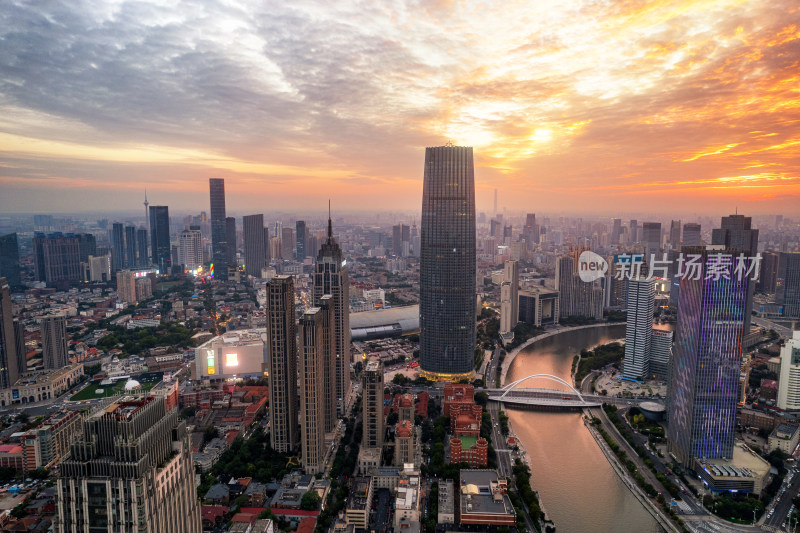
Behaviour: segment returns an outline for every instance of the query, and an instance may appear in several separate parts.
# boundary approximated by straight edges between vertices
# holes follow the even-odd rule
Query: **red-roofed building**
[[[204,529],[211,529],[215,526],[223,522],[224,516],[229,512],[229,508],[225,506],[215,505],[201,505],[201,516]]]
[[[236,522],[247,523],[251,525],[258,519],[259,514],[254,514],[248,513],[240,512],[232,517],[231,521],[235,523]]]
[[[19,470],[23,470],[25,466],[25,461],[22,446],[14,444],[7,444],[3,445],[0,445],[0,467],[7,467]]]
[[[451,410],[453,406],[464,404],[470,405],[474,404],[474,387],[470,384],[457,384],[447,383],[444,388],[443,401],[443,412],[445,416],[450,416]]]
[[[288,521],[296,520],[299,521],[305,518],[312,518],[316,520],[319,514],[319,511],[311,511],[296,509],[276,508],[274,507],[270,509],[274,515],[279,518],[282,518]]]
[[[426,419],[428,415],[428,406],[430,399],[429,393],[423,391],[417,395],[416,414]]]
[[[452,438],[450,444],[450,464],[467,463],[473,468],[478,468],[487,466],[488,462],[488,443],[485,439],[481,437],[469,448],[463,449],[462,444],[462,440],[458,438]]]
[[[482,407],[478,405],[456,404],[451,407],[450,415],[451,425],[451,430],[454,436],[479,436],[482,419]]]
[[[316,526],[316,522],[317,522],[315,518],[308,517],[301,520],[296,530],[297,533],[313,533]]]

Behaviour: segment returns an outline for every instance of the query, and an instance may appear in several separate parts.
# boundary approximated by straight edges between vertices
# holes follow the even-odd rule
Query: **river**
[[[514,432],[526,449],[532,471],[532,486],[539,492],[542,505],[560,533],[661,533],[662,529],[619,479],[583,423],[581,413],[540,412],[512,409],[506,409]],[[572,359],[580,350],[624,337],[625,325],[585,329],[561,334],[536,342],[519,353],[510,366],[506,383],[537,373],[551,374],[570,381]],[[536,380],[521,385],[531,387],[564,388],[559,383]]]

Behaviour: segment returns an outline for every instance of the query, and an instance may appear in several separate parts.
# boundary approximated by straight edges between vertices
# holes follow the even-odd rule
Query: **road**
[[[792,330],[786,327],[775,323],[765,318],[756,317],[754,316],[751,320],[752,324],[768,329],[773,329],[784,338],[792,338]]]

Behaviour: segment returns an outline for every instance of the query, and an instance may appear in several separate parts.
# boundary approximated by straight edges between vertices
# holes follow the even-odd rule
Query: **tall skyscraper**
[[[185,270],[194,270],[203,264],[203,254],[201,233],[199,229],[189,229],[181,232],[179,236],[179,246],[178,260]]]
[[[787,340],[781,350],[780,359],[780,377],[778,383],[777,405],[779,409],[787,411],[800,411],[800,331],[794,330],[792,339]]]
[[[701,246],[702,242],[701,237],[701,225],[697,223],[686,223],[683,227],[683,235],[682,246]]]
[[[505,261],[504,270],[504,278],[501,287],[501,313],[500,334],[508,334],[512,332],[518,321],[519,314],[518,309],[519,274],[518,261],[513,260]]]
[[[383,405],[384,395],[384,387],[383,366],[379,359],[370,359],[366,364],[363,371],[363,438],[362,447],[382,449],[384,442],[384,409]]]
[[[261,277],[261,269],[267,266],[268,248],[268,243],[266,239],[266,229],[264,226],[263,214],[243,216],[243,230],[244,250],[245,272],[247,275],[259,278]]]
[[[142,533],[173,531],[200,533],[202,529],[200,506],[196,492],[191,447],[185,422],[178,419],[177,401],[173,407],[161,396],[129,396],[120,398],[108,407],[96,411],[83,420],[83,433],[71,444],[69,453],[58,469],[58,487],[56,531],[62,533],[82,531],[97,533],[109,531],[136,531]]]
[[[7,282],[12,289],[21,287],[20,265],[19,254],[18,241],[16,233],[11,233],[6,235],[0,236],[0,277],[5,277]]]
[[[296,230],[295,234],[296,238],[296,260],[301,262],[307,257],[307,230],[305,221],[299,220],[296,223]]]
[[[555,286],[559,293],[559,304],[560,318],[566,318],[574,315],[573,277],[574,267],[573,259],[570,255],[561,256],[556,259],[555,278]]]
[[[225,221],[226,223],[226,239],[227,259],[228,267],[236,269],[238,267],[237,256],[237,236],[235,218],[233,217],[226,217]]]
[[[756,256],[758,249],[758,242],[759,230],[752,228],[752,219],[743,215],[736,214],[721,218],[721,227],[712,229],[712,245],[723,245],[727,248],[751,256]],[[752,283],[748,285],[748,294],[746,306],[745,325],[745,335],[750,332],[753,298],[756,284]]]
[[[296,250],[296,245],[294,231],[291,227],[285,227],[281,229],[281,240],[282,246],[281,255],[284,260],[293,260]]]
[[[135,268],[137,265],[137,253],[136,230],[135,226],[125,226],[125,268]]]
[[[117,290],[117,299],[128,304],[137,304],[136,285],[136,278],[134,272],[126,269],[116,272]]]
[[[681,220],[672,220],[670,226],[669,240],[671,248],[674,250],[679,250],[681,246]]]
[[[669,374],[669,366],[672,352],[673,332],[667,330],[653,329],[652,333],[649,362],[650,366],[649,371],[649,375],[661,379],[667,379]]]
[[[209,178],[210,194],[210,216],[212,239],[212,261],[214,265],[214,275],[218,280],[225,281],[228,279],[228,256],[226,238],[227,240],[226,210],[224,178]]]
[[[61,284],[81,281],[83,277],[80,265],[80,244],[78,238],[71,234],[54,233],[46,236],[38,233],[33,238],[34,256],[34,264],[37,280],[52,284]]]
[[[706,251],[700,248],[684,248],[684,252],[701,254],[699,274],[681,277],[677,316],[676,336],[670,368],[670,381],[668,389],[668,408],[669,416],[668,437],[670,450],[683,465],[690,466],[693,458],[732,458],[745,320],[749,280],[748,276],[739,276],[735,271],[737,251]]]
[[[633,219],[629,222],[630,238],[630,243],[635,243],[639,242],[640,235],[639,234],[639,228],[637,220]]]
[[[540,242],[539,235],[539,228],[536,222],[536,217],[534,213],[528,213],[526,216],[526,222],[523,231],[523,238],[527,243],[528,249],[532,249],[534,244],[538,244]]]
[[[661,259],[660,253],[661,251],[661,222],[644,222],[642,228],[642,236],[641,240],[645,247],[645,261],[648,262],[651,260],[651,256],[655,253],[656,259]]]
[[[620,244],[620,236],[622,232],[622,223],[621,219],[615,218],[613,222],[611,234],[611,244]]]
[[[148,230],[144,228],[140,228],[136,231],[137,253],[138,258],[137,267],[145,267],[149,265],[150,260],[150,256],[148,253]]]
[[[777,282],[780,259],[780,253],[770,250],[763,251],[759,277],[756,288],[760,293],[773,294],[777,291]]]
[[[633,278],[628,281],[627,306],[627,319],[625,353],[622,374],[624,378],[639,381],[645,380],[650,372],[649,366],[653,323],[654,297],[654,281],[642,278]]]
[[[295,299],[293,276],[280,275],[273,278],[267,285],[267,294],[266,311],[268,352],[270,408],[270,443],[273,449],[281,453],[286,453],[296,450],[299,443],[298,428],[297,353],[294,303]]]
[[[336,334],[335,303],[333,295],[327,294],[320,298],[316,305],[321,309],[321,316],[323,323],[322,355],[323,359],[323,394],[324,432],[329,433],[335,430],[337,423],[337,392],[336,387],[337,379]]]
[[[15,332],[10,295],[10,288],[5,278],[0,277],[0,388],[9,388],[15,383],[19,376],[19,357],[17,353],[17,343],[15,339]]]
[[[300,396],[300,410],[299,415],[301,452],[303,465],[307,474],[314,474],[323,472],[325,468],[324,460],[325,456],[324,427],[325,420],[324,375],[325,353],[327,349],[325,345],[326,335],[323,328],[332,326],[324,315],[331,311],[313,307],[305,312],[300,320],[300,350],[299,354]]]
[[[781,252],[778,261],[778,269],[776,295],[776,303],[783,307],[783,316],[790,318],[800,318],[800,253],[796,252],[793,253]]]
[[[352,358],[350,350],[351,338],[349,315],[349,275],[344,257],[340,248],[332,233],[332,222],[329,214],[327,238],[321,247],[316,260],[314,275],[314,306],[320,306],[322,298],[326,295],[331,296],[335,326],[334,331],[335,353],[335,393],[338,416],[344,416],[346,408],[347,398],[351,392],[350,365]]]
[[[151,249],[152,253],[152,262],[159,270],[161,274],[168,274],[171,267],[171,256],[170,235],[168,206],[150,206]]]
[[[44,317],[40,320],[40,329],[41,333],[43,365],[45,369],[60,369],[69,364],[66,327],[66,318],[62,315],[52,315]]]
[[[423,189],[421,232],[420,287],[420,368],[422,376],[439,381],[455,381],[472,377],[473,355],[475,347],[476,280],[475,206],[473,152],[472,147],[441,146],[426,148]]]
[[[125,243],[124,239],[125,235],[124,230],[124,224],[115,221],[112,226],[111,236],[112,254],[112,271],[116,271],[125,268]]]

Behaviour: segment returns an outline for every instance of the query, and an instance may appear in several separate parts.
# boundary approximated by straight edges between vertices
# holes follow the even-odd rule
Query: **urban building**
[[[16,289],[22,286],[20,274],[20,263],[17,233],[11,233],[9,234],[0,236],[0,277],[4,277],[11,288]]]
[[[682,246],[702,246],[701,229],[701,225],[697,223],[686,223],[683,227],[683,231]]]
[[[124,268],[134,268],[138,265],[137,254],[136,229],[134,226],[125,226],[124,230],[125,234],[125,257]]]
[[[768,438],[767,447],[766,451],[771,452],[775,450],[781,450],[785,455],[790,457],[800,442],[800,425],[782,422],[771,433]]]
[[[294,229],[290,227],[285,227],[281,229],[281,257],[285,260],[292,260],[295,258],[296,248],[296,243]]]
[[[296,238],[296,260],[301,262],[307,257],[307,240],[308,234],[305,221],[300,220],[296,222],[295,234]]]
[[[437,522],[440,524],[455,524],[455,484],[453,480],[448,479],[446,480],[440,480],[438,486],[438,507]]]
[[[779,371],[777,402],[778,408],[787,411],[800,411],[800,331],[793,331],[793,338],[788,340],[781,349]]]
[[[321,306],[321,300],[325,295],[330,295],[335,325],[334,331],[335,355],[335,390],[337,415],[342,418],[346,413],[346,403],[351,390],[350,371],[350,364],[352,360],[350,349],[351,338],[349,304],[350,300],[350,286],[348,270],[342,251],[332,232],[332,222],[329,214],[327,233],[327,238],[320,248],[314,268],[313,281],[313,292],[314,306]]]
[[[171,256],[170,235],[168,206],[150,206],[150,225],[151,247],[152,254],[151,259],[152,263],[159,271],[162,275],[170,273],[171,263]]]
[[[476,272],[475,205],[473,152],[471,147],[442,146],[426,148],[424,173],[421,229],[420,290],[420,375],[436,381],[454,381],[471,378],[473,373],[473,357],[476,335]]]
[[[649,375],[657,379],[667,380],[668,375],[669,363],[671,358],[673,337],[673,331],[657,329],[653,329],[652,332],[649,362]]]
[[[681,220],[672,220],[670,225],[669,242],[671,249],[675,250],[679,250],[681,246]]]
[[[800,252],[787,253],[782,251],[779,258],[778,274],[776,282],[776,302],[782,309],[782,316],[789,318],[800,318]]]
[[[495,526],[505,526],[514,527],[516,523],[516,515],[508,493],[507,481],[500,478],[495,470],[462,470],[460,474],[459,507],[458,520],[460,525],[470,525],[486,527]]]
[[[210,216],[212,239],[212,262],[214,265],[214,277],[222,281],[227,281],[228,277],[228,256],[227,247],[226,208],[224,179],[220,178],[209,178],[210,198]]]
[[[559,294],[558,311],[561,319],[577,316],[598,319],[602,319],[603,313],[603,289],[595,282],[584,282],[577,272],[578,257],[584,249],[571,249],[568,255],[558,257],[556,261],[555,283]]]
[[[531,290],[523,290],[519,291],[518,300],[518,320],[538,327],[559,323],[559,295],[558,291],[539,288],[535,288]]]
[[[732,460],[720,459],[704,459],[700,458],[695,461],[694,469],[711,491],[717,493],[727,492],[750,493],[759,496],[768,483],[770,472],[770,464],[756,453],[748,448],[745,444],[739,443],[732,450]]]
[[[712,229],[712,245],[722,246],[737,253],[743,253],[748,256],[756,256],[758,252],[758,245],[759,229],[752,229],[752,219],[743,215],[735,214],[721,218],[721,227]],[[750,332],[753,299],[756,283],[748,283],[748,294],[746,303],[744,331],[745,336]]]
[[[267,330],[270,406],[270,441],[272,448],[281,453],[286,453],[296,450],[299,444],[298,421],[297,362],[294,283],[292,276],[280,275],[273,278],[267,285]]]
[[[203,265],[203,248],[201,231],[194,227],[183,231],[179,235],[179,247],[178,260],[185,270],[194,271]]]
[[[350,482],[347,504],[345,511],[345,518],[347,526],[353,526],[355,531],[367,531],[369,526],[369,518],[373,493],[373,484],[370,477],[353,477]]]
[[[645,247],[645,261],[649,263],[652,255],[655,255],[657,259],[660,259],[661,245],[661,222],[644,222],[642,228],[642,242]]]
[[[510,334],[510,338],[513,338],[513,330],[519,320],[519,262],[514,260],[505,261],[504,268],[504,280],[501,286],[501,300],[500,335],[506,335]]]
[[[136,239],[138,251],[137,253],[138,257],[137,267],[147,267],[150,263],[150,256],[148,252],[148,230],[145,228],[139,228],[136,232]]]
[[[685,466],[691,466],[694,458],[716,459],[731,458],[733,453],[738,393],[749,279],[735,274],[735,262],[731,258],[737,251],[707,250],[700,248],[685,248],[684,252],[700,254],[699,275],[681,277],[677,315],[676,338],[673,350],[668,391],[668,409],[669,417],[668,436],[670,452]],[[719,272],[719,277],[706,275],[710,272]]]
[[[111,236],[112,254],[112,269],[115,271],[125,268],[124,224],[117,222],[112,224]]]
[[[0,388],[7,388],[17,381],[20,372],[19,365],[20,358],[17,353],[17,344],[14,325],[9,284],[7,283],[6,278],[0,277]]]
[[[337,361],[336,354],[336,329],[335,306],[333,296],[328,294],[319,299],[318,305],[321,310],[321,317],[323,321],[323,336],[321,348],[323,362],[322,377],[322,392],[323,432],[329,433],[334,431],[338,422],[337,409],[336,384]]]
[[[420,475],[410,475],[405,479],[401,480],[397,488],[394,504],[394,531],[421,531],[420,516],[420,508],[422,500],[420,492],[421,492]]]
[[[85,276],[84,280],[92,282],[109,282],[111,279],[111,261],[109,255],[102,255],[100,256],[90,256],[88,263],[88,276]]]
[[[227,260],[228,268],[234,270],[238,267],[237,252],[237,239],[236,222],[234,217],[226,217],[225,222],[226,240]]]
[[[243,230],[245,273],[256,278],[261,278],[261,270],[268,265],[268,255],[269,251],[268,236],[268,230],[264,225],[263,214],[243,216]]]
[[[233,330],[210,339],[195,349],[195,380],[211,380],[211,381],[250,377],[256,379],[263,378],[267,370],[266,329],[262,328]]]
[[[414,464],[418,466],[418,462],[416,459],[416,430],[412,420],[402,419],[396,424],[395,431],[395,441],[394,466],[401,467],[406,464]]]
[[[54,233],[47,235],[36,233],[33,239],[35,276],[37,280],[45,282],[49,285],[53,284],[78,282],[82,280],[80,252],[80,244],[78,238],[71,234]]]
[[[384,442],[384,409],[383,405],[384,391],[383,364],[377,359],[371,359],[365,364],[363,372],[363,398],[362,402],[363,414],[363,438],[362,447],[367,448],[382,449]]]
[[[307,474],[315,474],[325,472],[325,434],[324,421],[325,417],[324,392],[324,372],[325,358],[328,348],[324,341],[330,336],[325,334],[324,328],[331,328],[330,316],[324,316],[332,311],[314,307],[307,310],[300,319],[299,385],[300,407],[299,415],[301,452],[302,463]]]
[[[61,369],[69,364],[66,327],[66,317],[62,315],[51,315],[41,319],[40,324],[42,347],[42,352],[43,364],[45,369]]]
[[[135,273],[130,270],[124,269],[126,270],[121,270],[116,273],[117,289],[117,299],[122,302],[129,304],[137,304],[136,289],[136,278]]]
[[[637,381],[644,381],[650,373],[650,355],[653,324],[654,294],[654,281],[643,278],[631,278],[628,283],[627,306],[627,318],[625,352],[622,376],[626,379]]]
[[[145,533],[167,531],[183,531],[197,533],[202,531],[199,502],[196,493],[191,447],[185,423],[179,420],[177,408],[167,409],[165,399],[157,396],[124,397],[107,407],[96,411],[83,421],[83,435],[72,444],[68,455],[59,468],[56,531],[63,533],[78,531],[135,531]]]
[[[16,347],[17,367],[18,373],[21,375],[27,371],[26,346],[26,329],[24,323],[19,320],[14,320],[13,322],[15,349]],[[4,312],[5,311],[0,311],[0,323],[2,323]],[[0,301],[0,310],[4,304]],[[0,286],[2,285],[2,281],[0,281]],[[0,288],[0,293],[3,291]]]
[[[26,461],[26,470],[33,470],[40,467],[50,468],[59,462],[66,454],[73,439],[80,435],[83,428],[81,414],[76,411],[67,410],[52,415],[40,425],[26,432],[20,439]]]
[[[0,389],[0,406],[33,403],[55,398],[62,394],[84,376],[83,363],[77,363],[50,371],[40,371],[28,372],[20,376],[18,380],[8,388]]]
[[[479,468],[487,466],[488,462],[488,441],[482,437],[468,436],[450,438],[450,452],[449,463],[454,464],[466,463],[472,468]]]
[[[780,258],[780,253],[771,250],[767,250],[762,253],[762,259],[760,269],[759,278],[756,287],[756,291],[767,294],[775,294],[777,287],[777,281]]]

